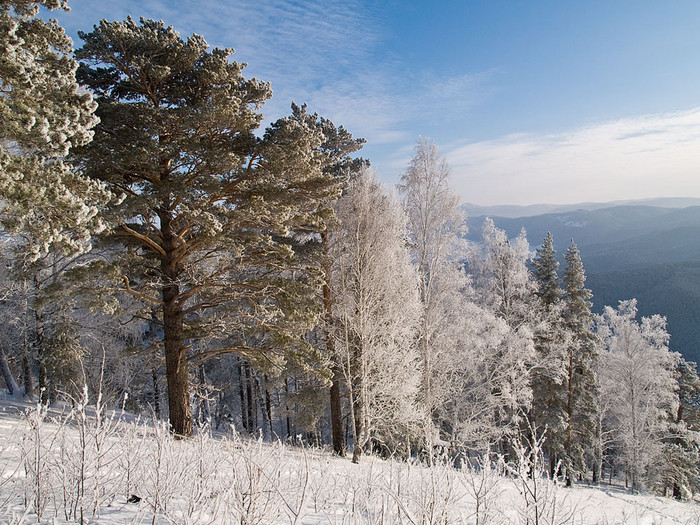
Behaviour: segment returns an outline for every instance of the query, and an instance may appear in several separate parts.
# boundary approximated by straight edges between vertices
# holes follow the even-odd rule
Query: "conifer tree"
[[[567,483],[571,483],[573,473],[581,471],[584,467],[584,453],[589,443],[601,441],[596,438],[597,424],[599,407],[597,406],[598,392],[595,372],[598,360],[598,348],[592,325],[591,301],[592,292],[584,286],[586,277],[578,249],[573,240],[565,255],[566,266],[564,276],[565,303],[564,317],[570,336],[568,344],[565,367],[566,373],[566,392],[565,403],[566,425],[564,444],[564,457],[567,469]],[[594,468],[595,472],[599,479],[600,474],[599,469]]]
[[[556,253],[553,246],[553,238],[551,232],[548,232],[541,247],[536,249],[536,256],[532,259],[533,274],[538,286],[536,292],[542,303],[545,307],[550,308],[559,302],[562,292],[558,275],[559,262],[556,259]]]
[[[103,184],[83,176],[64,160],[71,148],[87,143],[93,136],[92,128],[97,121],[94,113],[96,105],[90,94],[80,91],[75,75],[77,63],[72,56],[72,42],[55,20],[44,21],[37,16],[41,6],[51,10],[68,9],[66,0],[2,0],[0,4],[0,159],[0,199],[3,203],[0,217],[3,233],[13,234],[13,241],[8,244],[13,273],[19,283],[36,282],[41,272],[46,273],[46,260],[68,260],[91,249],[91,234],[101,232],[105,225],[99,213],[99,208],[109,201],[110,195]],[[30,354],[25,343],[23,373],[28,396],[32,390]],[[55,331],[34,339],[40,368],[44,366],[42,341],[57,340]],[[26,294],[27,308],[38,312],[40,308],[36,294]],[[0,366],[4,360],[4,354],[0,354]]]
[[[654,468],[654,483],[658,489],[666,495],[670,487],[672,496],[676,499],[683,499],[690,498],[700,490],[700,378],[697,371],[697,364],[679,358],[675,371],[675,375],[678,386],[678,404],[676,412],[672,418],[669,434],[665,438],[662,456]]]
[[[85,144],[92,138],[92,128],[97,121],[94,115],[96,106],[90,94],[79,91],[75,76],[77,64],[72,57],[72,42],[55,20],[45,21],[37,17],[41,5],[49,9],[67,9],[67,0],[2,0],[0,4],[0,153],[0,197],[4,203],[1,220],[6,231],[25,233],[21,254],[26,261],[34,261],[51,248],[74,254],[88,250],[91,233],[100,231],[103,226],[97,209],[110,198],[102,184],[79,175],[63,160],[73,146]]]
[[[538,318],[535,328],[535,344],[536,358],[532,373],[533,400],[530,423],[541,432],[547,430],[543,447],[550,460],[550,474],[554,477],[557,462],[565,456],[564,431],[566,427],[565,358],[568,334],[562,318],[562,308],[561,297],[563,293],[557,271],[559,266],[554,248],[552,235],[548,232],[541,247],[537,249],[536,255],[531,262],[534,278],[537,284],[536,294],[539,298]]]
[[[79,155],[87,175],[124,194],[123,203],[112,210],[109,240],[122,249],[114,272],[122,278],[122,289],[157,310],[162,327],[171,426],[174,434],[191,435],[188,367],[223,353],[235,352],[281,369],[283,354],[305,360],[316,355],[303,336],[315,323],[323,308],[316,297],[323,278],[314,255],[320,249],[319,234],[333,213],[328,204],[338,193],[337,180],[323,168],[333,160],[323,146],[326,137],[316,115],[308,115],[304,107],[293,106],[292,115],[273,123],[259,139],[253,133],[263,119],[258,110],[270,95],[269,84],[242,76],[243,65],[229,60],[233,49],[210,49],[202,36],[194,35],[184,41],[174,29],[156,21],[142,19],[139,24],[130,18],[123,22],[100,22],[91,33],[80,35],[86,43],[76,54],[83,62],[79,78],[98,98],[100,123],[93,142]]]
[[[323,251],[321,267],[323,272],[322,300],[324,312],[323,316],[324,326],[325,351],[330,362],[330,386],[329,391],[331,434],[331,439],[334,452],[339,455],[344,455],[346,447],[343,420],[341,393],[341,387],[344,382],[342,362],[335,346],[334,337],[332,333],[334,321],[333,312],[334,297],[330,285],[331,268],[333,261],[329,251],[329,231],[339,225],[335,220],[326,231],[321,232],[321,240],[323,247]],[[337,128],[328,119],[320,119],[315,123],[321,130],[325,138],[325,143],[320,147],[328,154],[328,161],[324,168],[324,172],[332,175],[342,188],[346,188],[349,180],[361,174],[370,164],[363,158],[350,159],[349,155],[361,149],[365,141],[364,139],[354,139],[350,133],[341,126]]]

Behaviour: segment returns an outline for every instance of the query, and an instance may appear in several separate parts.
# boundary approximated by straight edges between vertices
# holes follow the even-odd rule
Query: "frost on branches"
[[[532,391],[530,383],[530,371],[535,361],[534,335],[533,328],[536,321],[535,294],[536,286],[527,267],[530,252],[524,230],[512,243],[504,231],[496,227],[491,219],[486,219],[483,225],[483,244],[472,251],[469,263],[475,277],[475,286],[479,304],[491,312],[507,326],[507,334],[498,354],[499,360],[506,371],[499,391],[505,411],[500,417],[502,426],[509,426],[511,431],[515,430],[524,412],[530,409],[532,398]]]
[[[608,306],[597,320],[598,331],[603,347],[601,355],[600,381],[603,399],[608,398],[606,421],[613,434],[615,445],[620,448],[622,461],[632,488],[638,490],[647,485],[649,471],[661,457],[663,439],[668,435],[672,416],[677,410],[678,399],[676,393],[678,384],[674,376],[674,369],[680,356],[676,353],[669,351],[665,318],[657,315],[636,320],[637,311],[636,300],[621,301],[617,310]]]
[[[100,123],[93,142],[79,152],[82,165],[89,176],[126,195],[126,199],[110,213],[112,245],[120,252],[114,270],[122,277],[123,290],[153,308],[162,327],[171,424],[177,435],[192,434],[188,368],[223,353],[237,353],[280,369],[285,356],[298,356],[301,363],[314,360],[314,351],[304,336],[315,324],[322,310],[316,295],[323,281],[318,262],[320,236],[332,214],[329,202],[339,194],[339,182],[327,168],[341,160],[328,143],[327,122],[307,113],[304,107],[293,106],[292,115],[274,122],[259,139],[254,133],[263,119],[259,109],[272,93],[267,83],[242,77],[244,65],[229,60],[233,49],[210,49],[202,36],[194,35],[185,40],[165,23],[142,19],[139,24],[130,18],[123,22],[102,22],[90,33],[81,35],[86,44],[75,54],[84,62],[78,76],[98,99]]]
[[[436,145],[430,139],[420,139],[415,146],[415,153],[401,179],[399,189],[410,227],[411,253],[414,264],[418,267],[422,308],[418,341],[422,363],[421,397],[428,415],[424,430],[427,449],[432,450],[443,429],[438,412],[443,399],[450,395],[446,387],[443,365],[451,361],[458,349],[450,335],[459,315],[459,304],[468,288],[468,282],[462,266],[466,245],[461,237],[466,231],[464,214],[459,207],[459,198],[450,187],[450,169],[445,159],[439,153]]]
[[[335,348],[345,376],[350,397],[350,416],[354,441],[353,461],[357,462],[363,450],[370,440],[392,454],[397,451],[410,454],[409,440],[423,422],[422,412],[418,403],[420,360],[415,341],[418,331],[421,307],[419,298],[418,277],[405,245],[406,219],[399,205],[392,196],[384,194],[380,185],[371,173],[365,171],[352,181],[345,194],[336,205],[339,227],[330,237],[330,254],[333,260],[330,283],[334,299],[334,324]]]
[[[53,9],[66,8],[66,1],[52,0],[37,2],[17,0],[0,1],[0,162],[0,197],[4,202],[2,221],[6,230],[27,232],[31,240],[25,256],[32,261],[54,246],[70,254],[88,250],[90,232],[100,231],[103,226],[97,214],[99,206],[110,197],[101,183],[89,180],[75,173],[63,160],[72,147],[87,143],[92,137],[92,128],[97,122],[94,112],[97,107],[90,94],[80,91],[75,76],[77,63],[71,56],[72,42],[54,20],[47,22],[37,17],[40,5]]]

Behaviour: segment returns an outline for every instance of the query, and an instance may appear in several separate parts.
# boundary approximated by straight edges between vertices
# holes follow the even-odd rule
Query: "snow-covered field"
[[[320,450],[242,439],[234,434],[213,436],[206,431],[187,441],[170,439],[165,427],[110,413],[99,421],[93,417],[94,410],[52,410],[42,419],[36,408],[0,397],[0,523],[122,523],[363,524],[512,523],[573,524],[700,524],[700,505],[647,495],[632,495],[618,487],[578,487],[567,489],[545,480],[502,476],[495,470],[459,470],[444,466],[429,467],[365,456],[359,466]]]

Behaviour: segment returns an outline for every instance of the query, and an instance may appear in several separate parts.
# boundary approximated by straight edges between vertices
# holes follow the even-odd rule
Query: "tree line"
[[[542,443],[551,474],[571,483],[587,475],[594,481],[622,472],[632,489],[653,488],[679,497],[693,494],[698,484],[697,410],[700,390],[696,367],[670,350],[663,317],[637,318],[634,299],[593,316],[581,257],[572,239],[561,279],[552,235],[532,254],[524,231],[514,240],[486,219],[480,243],[465,243],[465,218],[449,185],[450,169],[432,141],[421,139],[395,193],[385,191],[363,158],[353,157],[365,142],[301,105],[263,130],[261,107],[272,94],[268,83],[243,77],[244,65],[231,60],[233,49],[211,49],[200,35],[183,39],[172,27],[153,20],[100,21],[90,33],[79,33],[84,45],[75,51],[59,24],[38,18],[39,7],[66,8],[65,0],[2,0],[0,6],[3,43],[0,164],[4,265],[2,306],[7,326],[0,349],[0,367],[10,393],[49,401],[98,382],[114,403],[169,419],[172,434],[188,438],[196,425],[233,425],[237,430],[331,445],[342,456],[351,445],[353,462],[369,451],[402,457],[466,459],[490,453],[508,457],[524,443]]]

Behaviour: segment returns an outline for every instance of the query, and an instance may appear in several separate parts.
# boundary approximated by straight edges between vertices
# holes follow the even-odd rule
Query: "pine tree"
[[[0,100],[0,197],[3,201],[2,223],[6,231],[25,233],[21,252],[25,260],[32,262],[52,248],[67,253],[78,253],[89,250],[91,233],[101,231],[104,225],[98,214],[99,206],[108,201],[109,195],[102,184],[79,175],[63,160],[73,146],[86,144],[92,137],[92,128],[97,122],[94,113],[96,105],[90,94],[79,91],[75,76],[77,62],[71,57],[72,42],[55,20],[45,21],[37,17],[40,5],[50,9],[67,9],[66,0],[45,0],[40,2],[23,0],[2,0],[0,5],[0,78],[2,93]]]
[[[101,232],[106,225],[98,212],[110,199],[110,194],[102,183],[88,179],[76,171],[65,159],[71,148],[91,141],[97,119],[94,114],[96,105],[90,94],[79,91],[75,75],[77,63],[72,57],[72,42],[55,20],[46,21],[37,17],[41,5],[51,10],[68,8],[65,0],[2,0],[0,4],[0,82],[2,94],[0,98],[0,198],[3,203],[0,217],[3,233],[13,235],[5,248],[15,276],[21,274],[18,283],[34,282],[43,278],[38,275],[47,271],[47,261],[60,260],[63,267],[70,258],[91,250],[91,234]],[[28,344],[24,344],[23,371],[29,396],[32,390],[31,362]],[[37,336],[35,348],[41,367],[46,353],[40,342],[59,341],[54,330],[45,340]],[[36,294],[30,293],[25,296],[28,308],[37,311],[41,308]],[[70,366],[63,362],[63,370]]]
[[[548,232],[541,247],[536,250],[536,256],[532,259],[533,274],[538,286],[536,292],[542,303],[545,307],[550,308],[558,303],[561,297],[562,292],[557,271],[559,267],[559,263],[556,259],[556,253],[553,246],[553,238],[551,232]]]
[[[567,483],[571,483],[572,474],[584,470],[584,453],[589,444],[600,441],[596,436],[598,414],[599,408],[597,404],[598,394],[595,370],[598,362],[598,348],[595,335],[592,330],[591,291],[585,287],[586,277],[578,249],[573,240],[565,255],[566,267],[564,275],[565,304],[564,317],[570,336],[568,343],[565,367],[566,373],[566,400],[565,404],[566,424],[564,447],[564,458],[567,469]],[[600,476],[599,468],[594,468],[596,482]]]
[[[333,261],[329,252],[330,248],[328,236],[333,227],[338,225],[336,221],[329,225],[328,230],[321,232],[321,241],[323,246],[322,265],[323,276],[322,299],[324,312],[323,316],[324,324],[321,328],[324,332],[325,350],[330,362],[331,372],[329,393],[331,429],[331,439],[334,452],[339,455],[344,456],[346,447],[341,398],[341,387],[344,382],[342,362],[339,361],[339,354],[336,350],[334,338],[332,331],[334,322],[333,317],[333,307],[334,297],[330,287],[331,269]],[[337,128],[329,121],[321,118],[316,124],[322,128],[325,141],[321,148],[329,154],[329,161],[323,171],[333,176],[341,187],[345,188],[349,180],[361,173],[368,167],[369,163],[362,158],[352,159],[348,155],[361,149],[364,143],[364,139],[354,139],[350,133],[342,127]]]
[[[263,118],[258,109],[270,95],[269,84],[242,77],[243,64],[229,61],[232,49],[209,49],[206,41],[196,34],[184,41],[174,29],[156,21],[142,19],[139,25],[130,18],[123,22],[101,22],[91,33],[79,35],[86,43],[75,55],[84,62],[79,72],[81,80],[98,98],[100,123],[93,142],[79,154],[87,175],[124,194],[123,202],[112,210],[109,240],[122,248],[115,271],[121,276],[124,291],[157,309],[162,326],[171,428],[177,435],[191,435],[188,367],[229,351],[279,368],[284,354],[305,361],[316,354],[303,336],[316,323],[322,307],[316,297],[323,278],[315,255],[320,249],[319,235],[333,212],[327,204],[338,192],[337,180],[323,168],[335,160],[323,148],[325,137],[316,115],[308,115],[304,107],[294,106],[292,115],[273,123],[259,139],[253,133]]]

